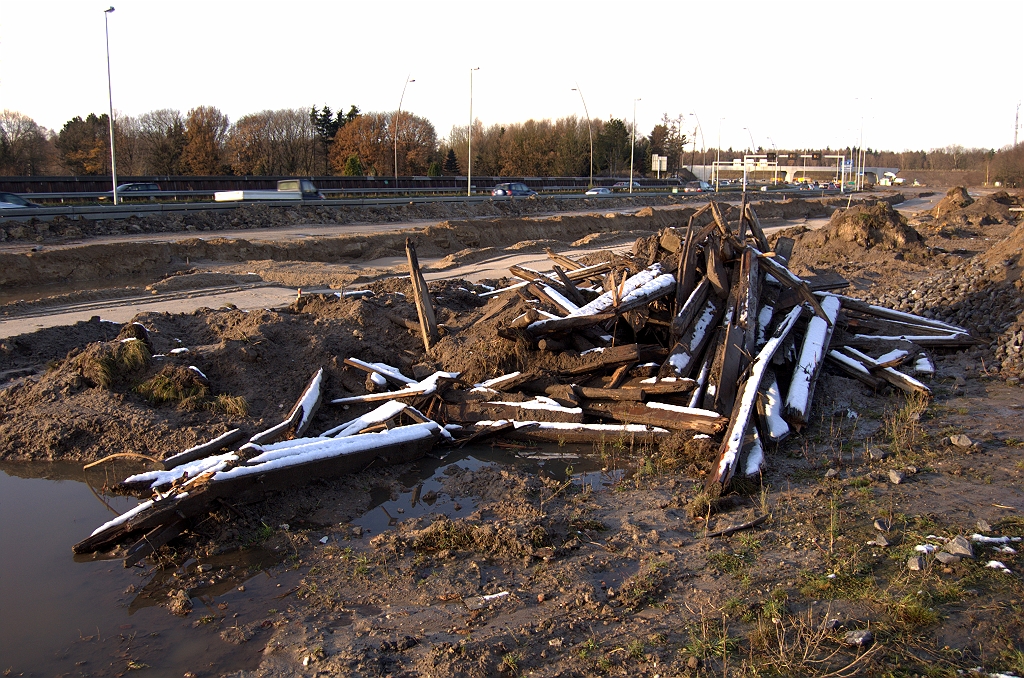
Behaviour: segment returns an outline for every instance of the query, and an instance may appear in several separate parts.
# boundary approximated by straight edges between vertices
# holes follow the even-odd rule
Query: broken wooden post
[[[798,431],[808,423],[816,383],[831,339],[832,333],[840,308],[840,301],[836,296],[830,295],[824,298],[821,305],[828,319],[813,317],[808,323],[799,355],[787,393],[784,415],[785,419]]]
[[[410,238],[406,238],[406,249],[414,300],[417,310],[425,350],[429,353],[433,343],[437,341],[438,337],[437,323],[432,302],[430,298],[426,283],[419,266],[415,248]]]

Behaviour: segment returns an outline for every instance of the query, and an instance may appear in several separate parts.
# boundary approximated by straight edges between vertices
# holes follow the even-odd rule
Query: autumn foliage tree
[[[394,146],[395,122],[397,121],[399,172],[407,174],[425,174],[431,162],[436,159],[437,138],[433,125],[424,118],[405,112],[399,118],[396,113],[370,112],[359,115],[339,130],[336,135],[329,154],[330,167],[337,173],[343,173],[350,157],[355,156],[366,174],[378,176],[394,174]]]
[[[97,115],[91,113],[84,119],[77,116],[66,122],[59,134],[55,143],[59,156],[59,161],[63,169],[73,175],[94,175],[110,173],[109,127],[107,114]]]
[[[189,111],[185,123],[185,142],[181,157],[181,170],[189,174],[203,176],[222,174],[226,173],[223,160],[225,143],[230,125],[228,117],[215,107],[209,106],[200,106]]]

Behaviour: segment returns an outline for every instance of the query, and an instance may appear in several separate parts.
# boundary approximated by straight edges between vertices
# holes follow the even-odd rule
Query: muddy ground
[[[219,554],[259,546],[289,554],[283,565],[299,582],[258,622],[238,627],[227,608],[210,616],[225,642],[263,646],[261,668],[245,675],[471,676],[508,675],[954,675],[967,670],[1024,673],[1024,557],[975,543],[975,557],[943,563],[925,554],[921,571],[909,568],[916,547],[978,532],[991,536],[1024,536],[1022,394],[1020,387],[1020,247],[1024,232],[1018,213],[997,207],[941,206],[932,212],[906,215],[869,203],[859,226],[834,221],[824,232],[796,232],[795,271],[836,270],[851,279],[853,295],[964,323],[983,343],[966,351],[937,353],[932,402],[872,392],[850,379],[827,372],[819,383],[812,425],[769,452],[765,474],[712,506],[700,490],[712,444],[697,439],[649,449],[616,439],[599,446],[511,447],[518,455],[579,455],[603,466],[606,482],[595,487],[565,474],[531,473],[512,466],[448,467],[441,492],[410,501],[460,507],[404,521],[377,535],[351,525],[381,492],[404,497],[406,467],[373,470],[240,506],[227,506],[148,565],[179,574],[152,591],[174,614],[191,615],[193,594],[230,574],[216,569]],[[60,459],[91,460],[120,449],[162,458],[237,426],[255,431],[279,421],[317,367],[325,367],[330,398],[365,391],[365,375],[343,367],[346,356],[394,364],[408,374],[435,368],[464,371],[470,381],[519,368],[528,359],[473,322],[489,309],[477,294],[487,288],[455,278],[430,285],[446,334],[434,356],[425,357],[419,338],[388,317],[415,319],[408,280],[395,276],[395,264],[363,268],[363,262],[398,257],[409,234],[438,270],[526,248],[574,249],[627,241],[685,223],[690,207],[623,214],[443,222],[419,232],[290,244],[211,240],[156,244],[50,246],[31,254],[4,253],[5,284],[114,268],[118,275],[148,267],[170,274],[160,285],[169,289],[254,271],[267,280],[337,289],[360,283],[375,295],[359,299],[316,293],[274,310],[201,309],[189,314],[143,314],[156,358],[112,379],[96,370],[127,330],[98,320],[6,339],[0,343],[0,372],[16,377],[0,385],[0,458],[25,462]],[[193,364],[210,380],[206,392],[185,407],[146,399],[138,387],[163,371],[181,371]],[[761,219],[828,215],[829,205],[757,206]],[[323,431],[360,412],[324,406],[311,427]],[[768,520],[728,536],[708,535],[762,516]],[[867,629],[874,639],[862,646],[847,644],[847,634]],[[9,315],[60,299],[1,307]],[[995,559],[1010,572],[985,566]]]

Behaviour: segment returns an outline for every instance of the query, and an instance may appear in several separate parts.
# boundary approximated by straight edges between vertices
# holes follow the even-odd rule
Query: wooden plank
[[[716,413],[695,408],[685,408],[661,405],[652,407],[650,403],[644,405],[625,403],[608,403],[595,401],[583,404],[584,413],[588,415],[619,422],[640,424],[665,428],[676,431],[694,431],[711,434],[721,431],[727,423],[726,419]]]
[[[590,373],[610,367],[632,362],[646,362],[663,358],[666,353],[662,347],[654,345],[626,344],[615,347],[606,348],[599,353],[589,354],[580,358],[584,361],[580,365],[559,370],[558,374],[568,376],[576,376]]]
[[[705,249],[707,278],[711,284],[717,296],[723,299],[729,295],[731,284],[724,265],[722,251],[721,252],[722,242],[718,237],[711,236]]]
[[[884,367],[869,356],[850,346],[845,346],[840,350],[845,354],[858,360],[876,376],[908,393],[919,393],[930,398],[933,394],[930,388],[918,380],[890,367]]]
[[[628,378],[630,370],[636,365],[636,361],[631,361],[625,363],[616,369],[605,388],[610,389],[614,389],[619,388],[624,381]]]
[[[756,397],[773,356],[781,345],[783,340],[792,330],[802,311],[798,308],[794,308],[755,358],[732,411],[725,437],[719,449],[718,458],[706,482],[706,487],[714,498],[719,496],[734,474],[739,458],[744,436],[755,408]]]
[[[563,269],[559,265],[554,265],[553,269],[561,281],[565,289],[569,296],[570,300],[579,306],[583,306],[587,303],[574,282],[568,277]]]
[[[659,439],[669,436],[669,431],[603,431],[585,428],[571,429],[546,429],[542,427],[524,427],[520,426],[506,433],[502,436],[509,439],[564,444],[591,444],[595,445],[621,442],[630,447],[654,443]]]
[[[861,300],[841,295],[834,295],[839,297],[845,309],[872,316],[923,326],[937,328],[942,334],[969,334],[966,329],[939,321],[908,313],[866,303]]]
[[[187,521],[179,518],[169,524],[156,527],[127,550],[123,560],[123,568],[131,567],[182,533],[187,525]]]
[[[681,377],[689,377],[715,332],[724,311],[725,302],[711,294],[705,301],[703,307],[690,324],[673,347],[659,372],[660,377],[674,376]]]
[[[786,267],[771,257],[755,249],[754,251],[761,263],[774,278],[784,286],[794,290],[802,300],[809,304],[816,315],[821,318],[827,320],[827,316],[822,309],[817,297],[811,291],[803,280],[794,274]]]
[[[555,252],[550,247],[545,247],[545,252],[550,259],[560,265],[569,270],[577,270],[585,267],[583,265],[568,257]]]
[[[756,242],[758,247],[762,251],[768,251],[769,244],[762,227],[760,221],[755,212],[752,204],[746,205],[746,215]]]
[[[815,387],[831,340],[833,328],[840,309],[841,303],[838,297],[828,296],[823,299],[822,306],[828,317],[828,321],[813,316],[809,321],[805,332],[798,358],[787,393],[783,416],[797,431],[801,430],[808,422],[812,405]]]
[[[698,313],[704,306],[711,288],[711,283],[705,278],[690,294],[671,321],[670,328],[670,339],[673,345],[678,342],[684,333],[693,323]]]
[[[194,447],[169,457],[162,462],[164,470],[169,470],[186,463],[207,457],[220,450],[232,446],[246,438],[246,432],[241,429],[233,429],[208,442]]]
[[[433,304],[428,292],[426,283],[419,266],[415,248],[411,238],[406,238],[406,250],[414,299],[419,319],[421,334],[425,349],[429,354],[432,344],[438,340],[437,320],[434,313]]]
[[[791,259],[793,250],[795,245],[795,239],[786,237],[779,237],[776,241],[774,249],[775,258],[784,265],[788,265],[789,260]]]
[[[850,357],[836,350],[831,350],[827,355],[830,364],[839,369],[847,375],[860,381],[875,390],[881,389],[887,382],[873,375],[860,361]]]
[[[465,423],[483,421],[496,421],[505,420],[583,423],[583,412],[578,408],[556,408],[548,409],[532,407],[521,403],[487,402],[476,401],[460,403],[443,403],[439,408],[438,418],[445,423]]]

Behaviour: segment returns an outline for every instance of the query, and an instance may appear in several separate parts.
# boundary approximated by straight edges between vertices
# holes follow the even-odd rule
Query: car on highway
[[[147,182],[135,182],[122,184],[117,186],[117,193],[120,199],[124,200],[131,198],[139,199],[148,197],[151,201],[156,199],[152,194],[161,191],[160,187],[157,183]],[[101,202],[110,199],[112,195],[112,191],[108,191],[104,194],[97,197]]]
[[[529,188],[526,184],[520,182],[498,183],[492,190],[492,196],[528,197],[537,195],[537,192]]]
[[[625,189],[629,191],[630,183],[627,179],[627,181],[621,181],[617,182],[613,185],[613,189]],[[634,191],[642,189],[638,181],[634,179],[632,182],[632,188]]]
[[[613,194],[613,192],[610,188],[606,187],[595,187],[586,191],[585,195],[592,196],[609,196]]]
[[[42,205],[29,201],[18,195],[13,193],[4,192],[0,192],[0,201],[6,205],[2,208],[10,208],[9,205],[19,208],[34,207],[42,207]]]

